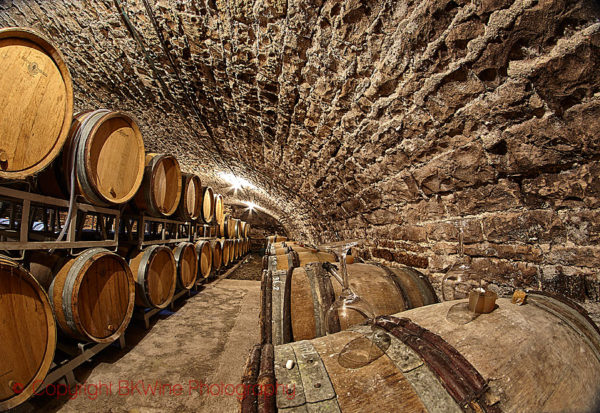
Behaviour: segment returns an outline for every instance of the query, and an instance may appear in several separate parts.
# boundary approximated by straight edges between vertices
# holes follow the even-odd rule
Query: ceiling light
[[[220,172],[219,174],[221,178],[222,178],[230,184],[232,189],[236,190],[244,188],[256,189],[256,186],[244,178],[240,177],[228,172]]]

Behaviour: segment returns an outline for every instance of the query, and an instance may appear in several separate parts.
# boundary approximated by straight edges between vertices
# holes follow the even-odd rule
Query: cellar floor
[[[47,388],[44,395],[35,397],[13,410],[17,412],[127,412],[133,413],[157,412],[234,412],[239,409],[235,387],[240,381],[246,358],[252,346],[259,341],[259,312],[260,282],[246,280],[256,278],[256,274],[239,274],[260,270],[255,264],[261,257],[253,255],[232,274],[236,279],[221,279],[208,284],[197,294],[179,303],[174,312],[164,311],[151,320],[151,328],[146,332],[141,321],[133,321],[126,333],[127,348],[123,350],[110,347],[74,371],[76,378],[84,386],[70,395],[59,397],[48,395],[56,392],[56,387]]]

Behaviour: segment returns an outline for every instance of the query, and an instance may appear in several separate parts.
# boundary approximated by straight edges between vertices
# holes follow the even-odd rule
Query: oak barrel
[[[42,170],[57,157],[67,138],[73,115],[73,97],[72,80],[68,69],[60,52],[49,40],[31,29],[21,28],[5,28],[0,30],[0,108],[0,178],[9,179],[23,179]]]
[[[196,281],[198,270],[198,260],[195,249],[194,244],[189,242],[181,242],[174,248],[173,252],[177,267],[177,286],[181,289],[190,290],[194,285]]]
[[[284,244],[286,246],[284,247],[275,248],[275,250],[271,249],[271,252],[275,253],[272,255],[283,255],[286,253],[285,250],[286,249],[290,251],[295,251],[298,253],[309,252],[313,253],[320,252],[326,252],[320,250],[317,248],[309,246],[299,243],[286,241]]]
[[[232,264],[235,260],[235,244],[234,240],[229,239],[228,242],[230,246],[229,251],[229,263]]]
[[[279,235],[274,235],[272,236],[268,236],[267,238],[267,242],[270,244],[277,242],[287,241],[287,237]]]
[[[166,308],[171,301],[176,288],[177,268],[175,258],[170,248],[162,245],[152,245],[141,251],[136,252],[130,262],[131,269],[136,285],[135,304],[141,307],[158,308]]]
[[[210,187],[205,187],[203,188],[201,216],[204,223],[209,224],[213,222],[215,215],[215,199],[213,189]]]
[[[286,270],[290,268],[299,267],[314,262],[337,262],[337,259],[334,254],[321,251],[314,252],[310,251],[301,252],[291,251],[289,253],[282,255],[276,255],[268,256],[266,261],[268,269],[275,271],[278,270]],[[354,258],[349,254],[346,259],[346,263],[354,263]]]
[[[285,255],[292,251],[292,248],[287,246],[283,246],[285,247],[280,247],[274,248],[276,247],[271,247],[267,252],[268,255]]]
[[[0,255],[0,347],[3,354],[0,369],[0,410],[10,409],[26,401],[42,383],[52,364],[57,341],[57,334],[55,320],[47,294],[31,274],[20,265]]]
[[[69,258],[67,250],[57,250],[52,253],[46,250],[32,250],[26,252],[24,263],[25,263],[29,271],[42,287],[46,291],[48,291],[56,273],[64,264]]]
[[[182,177],[179,164],[176,158],[171,155],[148,153],[145,158],[145,164],[144,177],[140,188],[134,198],[134,203],[138,210],[145,211],[151,215],[159,217],[172,215],[177,209],[180,200],[182,189]]]
[[[231,265],[235,260],[235,241],[231,239],[229,240],[228,241],[230,246],[229,251],[229,261]]]
[[[277,249],[286,247],[290,247],[290,249],[292,249],[291,247],[298,246],[302,246],[302,244],[298,242],[294,241],[281,241],[279,242],[268,243],[267,246],[267,251],[274,255],[274,251]]]
[[[236,259],[240,259],[242,255],[241,246],[241,240],[239,239],[235,239],[237,240],[234,240],[236,247]]]
[[[230,214],[224,214],[223,221],[219,224],[218,229],[219,227],[219,235],[223,238],[229,238],[228,235],[228,222],[230,218]]]
[[[240,220],[235,218],[231,218],[230,222],[231,224],[230,234],[232,239],[238,239],[239,237],[239,230]]]
[[[178,217],[184,220],[197,220],[201,215],[202,211],[202,196],[203,196],[200,178],[196,175],[192,174],[182,173],[182,193],[177,212]]]
[[[199,240],[195,245],[199,268],[198,269],[198,277],[204,279],[209,277],[212,269],[212,262],[213,260],[211,246],[209,241],[205,240]]]
[[[288,252],[293,248],[289,248],[292,246],[297,244],[291,242],[285,241],[287,242],[280,242],[268,243],[266,249],[266,254],[269,255],[280,255]]]
[[[241,238],[241,229],[242,221],[239,219],[233,218],[234,222],[234,238],[238,239]]]
[[[229,239],[235,239],[238,231],[237,229],[238,221],[229,214],[225,214],[224,219],[223,225],[221,226],[222,236],[223,236]]]
[[[225,268],[226,267],[231,263],[230,254],[230,247],[231,249],[230,241],[226,239],[221,239],[220,241],[221,245],[222,257],[222,264]]]
[[[223,264],[223,260],[222,245],[220,241],[218,240],[211,240],[210,243],[212,255],[212,266],[215,271],[219,271]]]
[[[51,168],[46,169],[38,178],[38,186],[41,192],[51,196],[68,198],[72,190],[71,183],[73,178],[76,194],[89,203],[106,206],[122,204],[132,199],[141,185],[144,173],[144,145],[141,133],[135,121],[128,114],[102,109],[80,113],[75,116],[64,148],[60,156]]]
[[[214,196],[215,222],[217,225],[221,225],[223,221],[224,213],[224,207],[223,198],[221,194],[215,194]]]
[[[310,406],[311,411],[377,412],[465,412],[597,412],[600,406],[600,332],[582,309],[562,298],[529,292],[525,305],[512,304],[510,299],[500,298],[494,311],[479,316],[466,324],[452,322],[448,318],[452,308],[466,306],[466,300],[445,302],[410,310],[396,315],[379,317],[375,324],[379,331],[374,335],[370,327],[362,326],[316,339],[275,346],[272,379],[279,385],[292,387],[295,397],[289,397],[284,388],[264,404],[272,403],[280,412],[302,411]]]
[[[230,251],[231,256],[230,261],[232,262],[237,261],[238,256],[237,258],[238,247],[235,239],[230,240],[230,242],[231,246]]]
[[[326,334],[325,322],[327,310],[341,293],[342,289],[340,283],[330,275],[321,263],[312,263],[305,266],[287,270],[272,272],[272,316],[273,344],[281,344],[293,341],[312,339]],[[434,290],[426,275],[410,267],[395,268],[379,265],[358,263],[347,265],[351,289],[370,304],[375,315],[387,315],[439,302]],[[363,319],[359,317],[349,319],[349,324],[337,324],[337,331],[344,330],[352,325],[361,323]]]
[[[226,213],[223,217],[223,220],[219,223],[217,223],[217,236],[221,238],[227,238],[227,235],[225,229],[225,222],[227,215]]]
[[[87,250],[80,255],[67,261],[57,272],[50,286],[49,291],[50,300],[59,326],[69,336],[87,341],[105,343],[115,341],[124,331],[128,325],[133,313],[135,294],[135,287],[130,269],[126,262],[121,256],[102,248],[93,248]]]
[[[245,222],[240,219],[237,219],[237,232],[236,237],[240,239],[243,238],[243,231],[245,226]]]
[[[237,244],[235,239],[231,239],[230,242],[231,247],[230,250],[230,261],[233,262],[237,260],[237,248],[238,250]]]

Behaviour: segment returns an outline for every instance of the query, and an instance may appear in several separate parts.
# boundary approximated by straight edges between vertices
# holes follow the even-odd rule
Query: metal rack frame
[[[22,191],[0,186],[0,199],[9,205],[11,217],[8,230],[3,230],[0,234],[0,250],[18,250],[22,251],[40,249],[70,249],[103,247],[116,249],[118,245],[118,231],[121,215],[120,210],[96,206],[84,203],[75,202],[73,206],[74,210],[69,223],[69,228],[63,241],[57,241],[36,233],[30,229],[33,218],[33,209],[39,207],[57,212],[52,217],[44,215],[44,228],[61,228],[60,217],[56,217],[59,208],[69,208],[69,201],[48,196]],[[97,222],[102,240],[94,241],[77,240],[78,235],[81,235],[87,214],[94,214],[98,217]],[[108,229],[107,223],[115,229],[111,235]],[[20,217],[17,217],[17,206],[21,206]]]
[[[169,311],[174,312],[174,305],[176,301],[185,296],[191,297],[191,290],[187,290],[183,289],[175,293],[171,300],[166,307],[162,308],[135,307],[134,311],[132,318],[136,320],[143,321],[144,323],[145,330],[149,330],[150,326],[150,320],[157,314],[166,309],[169,309]]]
[[[139,215],[124,215],[122,218],[123,226],[121,234],[121,243],[131,244],[136,245],[140,248],[145,246],[161,244],[167,244],[185,242],[189,242],[193,237],[192,231],[193,229],[193,223],[188,221],[182,221],[166,218],[158,218],[143,214]],[[154,236],[150,238],[159,237],[158,239],[148,239],[146,232],[146,227],[147,223],[150,227],[155,226],[160,226],[160,230],[154,231],[151,227],[149,232]],[[137,225],[135,231],[133,225]]]
[[[205,239],[217,239],[218,227],[216,224],[209,225],[198,222],[194,222],[193,225],[193,232],[192,241],[195,241]],[[215,236],[209,235],[214,227]]]
[[[59,341],[57,344],[57,349],[69,356],[64,360],[58,363],[54,362],[52,367],[46,376],[43,383],[40,387],[40,389],[64,379],[68,387],[72,387],[76,382],[73,371],[82,364],[92,359],[96,355],[106,348],[117,342],[120,349],[124,349],[126,345],[124,333],[118,339],[112,342],[104,343],[87,343],[79,342],[73,345],[66,344]]]

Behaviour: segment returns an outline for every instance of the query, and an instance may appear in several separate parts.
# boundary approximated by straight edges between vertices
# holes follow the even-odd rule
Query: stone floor
[[[142,413],[165,412],[234,412],[238,410],[238,402],[234,387],[239,383],[246,358],[252,345],[259,341],[258,315],[259,309],[260,282],[235,279],[221,279],[208,284],[197,294],[181,302],[174,312],[164,311],[151,320],[151,327],[147,332],[143,327],[143,323],[134,321],[126,333],[127,349],[107,348],[92,361],[75,370],[76,380],[85,385],[78,392],[72,391],[72,395],[59,397],[46,395],[35,397],[13,411],[21,413],[30,412],[116,412]],[[239,274],[260,270],[245,262],[233,275],[237,278],[256,278],[256,274]],[[48,393],[53,394],[56,388],[47,388]]]
[[[235,271],[230,275],[229,274],[228,279],[253,280],[260,281],[262,276],[263,260],[263,256],[256,254],[250,254],[244,262],[243,267]]]

